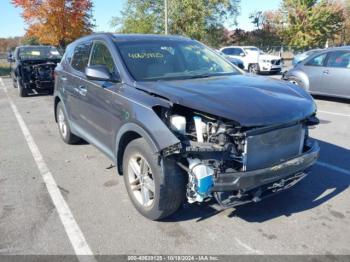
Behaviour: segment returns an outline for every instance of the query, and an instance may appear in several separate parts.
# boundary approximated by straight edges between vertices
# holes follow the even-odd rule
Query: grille
[[[245,168],[247,171],[265,168],[273,166],[285,161],[289,159],[297,156],[301,154],[303,148],[305,136],[305,129],[300,125],[297,125],[289,127],[271,131],[263,134],[252,136],[248,136],[246,142],[246,151]]]
[[[278,60],[271,60],[271,64],[276,65],[280,65],[281,61],[280,59]]]

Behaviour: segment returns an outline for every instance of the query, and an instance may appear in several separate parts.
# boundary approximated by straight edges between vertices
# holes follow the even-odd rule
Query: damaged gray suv
[[[293,84],[245,74],[214,51],[194,40],[177,36],[96,34],[80,39],[69,45],[61,62],[56,69],[54,111],[60,134],[65,143],[74,144],[83,139],[94,145],[115,162],[119,174],[124,176],[126,189],[133,204],[140,213],[149,219],[158,220],[173,214],[186,201],[193,203],[214,199],[224,208],[232,207],[251,202],[257,202],[265,197],[289,188],[305,177],[319,156],[319,146],[308,135],[308,127],[317,125],[316,106],[310,95]]]

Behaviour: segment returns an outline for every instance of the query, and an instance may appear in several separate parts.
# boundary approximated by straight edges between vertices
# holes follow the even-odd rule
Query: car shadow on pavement
[[[312,95],[314,99],[325,101],[335,102],[340,103],[346,104],[350,104],[350,99],[344,98],[333,97],[317,95]]]
[[[267,198],[258,203],[254,203],[241,206],[234,208],[225,211],[225,215],[232,218],[239,218],[249,222],[256,222],[260,223],[282,216],[289,216],[293,214],[303,212],[314,208],[323,204],[346,190],[350,185],[350,175],[316,164],[313,168],[311,174],[293,188]],[[325,142],[319,141],[321,149],[321,156],[320,161],[345,170],[350,170],[350,153],[348,149],[343,148]],[[183,221],[195,219],[199,222],[209,218],[214,217],[221,212],[217,210],[210,205],[203,203],[184,207],[178,212],[164,221],[165,222]],[[210,204],[213,204],[213,200]]]

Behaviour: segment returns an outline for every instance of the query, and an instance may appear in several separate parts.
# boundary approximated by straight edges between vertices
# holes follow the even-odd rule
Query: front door
[[[81,80],[81,84],[86,90],[87,107],[84,107],[85,115],[84,121],[94,143],[103,151],[107,154],[112,156],[115,143],[115,127],[120,126],[120,117],[118,117],[118,112],[119,108],[116,108],[117,103],[114,101],[119,98],[109,90],[113,88],[115,90],[121,88],[122,83],[116,83],[100,81],[90,80],[85,77]],[[114,77],[118,73],[113,58],[109,49],[105,43],[101,41],[96,41],[93,46],[89,66],[104,66],[108,69],[111,76]]]
[[[325,64],[327,56],[327,53],[323,53],[311,58],[305,63],[303,68],[301,69],[305,72],[309,79],[309,88],[311,92],[317,93],[321,93],[322,91],[322,86],[324,82],[324,77],[327,73],[327,68]]]

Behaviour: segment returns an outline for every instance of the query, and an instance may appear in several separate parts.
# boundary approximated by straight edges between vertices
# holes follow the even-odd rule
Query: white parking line
[[[22,117],[19,112],[16,106],[8,94],[2,78],[0,78],[0,84],[2,85],[2,89],[5,93],[10,103],[12,109],[34,159],[37,166],[41,174],[49,194],[54,205],[59,215],[61,221],[64,227],[68,237],[77,256],[79,260],[84,261],[96,261],[92,255],[94,255],[86,241],[84,236],[77,223],[69,207],[63,197],[49,169],[44,160],[42,155]],[[81,256],[85,256],[88,255],[92,257],[78,257]]]
[[[327,111],[324,111],[320,110],[316,112],[320,113],[333,115],[346,117],[350,117],[350,114],[345,114],[333,112]]]
[[[0,83],[3,89],[6,90],[6,87],[4,83],[2,78],[0,78]]]
[[[340,173],[347,174],[345,175],[350,175],[350,171],[346,169],[341,168],[337,166],[333,165],[323,162],[318,161],[316,164],[320,166],[325,167],[332,170],[336,171]]]
[[[264,254],[262,252],[251,247],[245,243],[243,243],[240,239],[236,238],[234,238],[237,244],[245,249],[251,253],[249,254],[255,254],[260,255]]]

